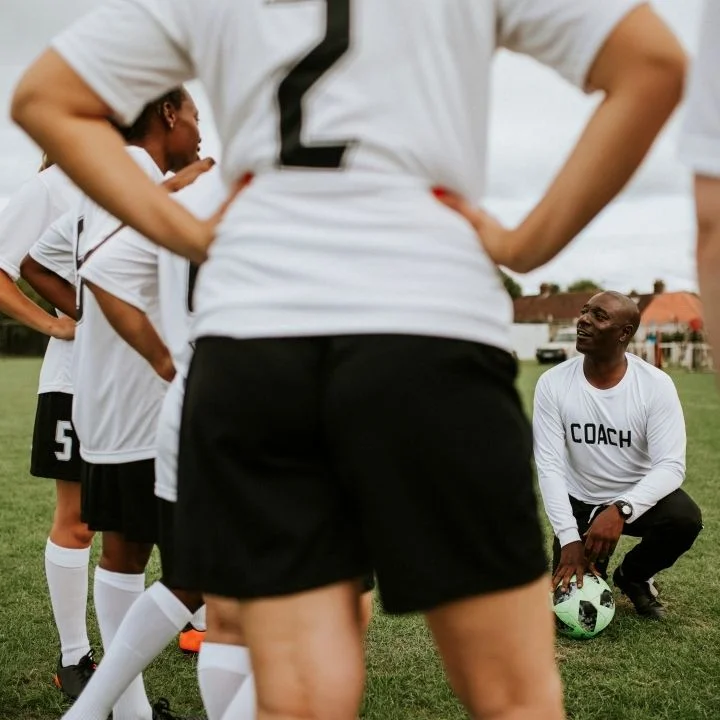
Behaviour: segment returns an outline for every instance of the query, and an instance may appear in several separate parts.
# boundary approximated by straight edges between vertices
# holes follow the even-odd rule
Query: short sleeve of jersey
[[[133,230],[125,229],[96,249],[84,263],[79,273],[80,277],[98,286],[110,294],[146,313],[151,306],[157,302],[158,290],[157,270],[158,262],[158,248]]]
[[[191,61],[182,48],[187,46],[177,17],[184,2],[179,0],[110,0],[82,18],[54,39],[51,45],[85,82],[106,102],[123,124],[130,125],[139,115],[146,104],[194,77]]]
[[[584,90],[587,86],[587,77],[593,63],[604,43],[617,25],[635,7],[645,3],[641,0],[498,0],[498,44],[510,50],[527,55],[552,68],[571,83]]]
[[[75,285],[74,238],[78,214],[74,211],[69,211],[62,216],[46,229],[39,239],[30,249],[29,255],[37,262],[72,284]]]
[[[20,266],[26,254],[56,216],[53,203],[45,184],[37,176],[25,183],[15,195],[11,198],[0,216],[0,269],[4,271],[16,282],[20,276]]]
[[[696,174],[720,178],[720,3],[716,0],[706,0],[703,15],[698,53],[692,67],[687,95],[685,115],[679,145],[680,157]]]

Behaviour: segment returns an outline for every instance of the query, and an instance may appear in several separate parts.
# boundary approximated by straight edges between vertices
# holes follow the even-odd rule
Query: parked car
[[[536,349],[536,358],[539,364],[562,362],[578,354],[576,348],[577,331],[575,327],[566,327],[558,330],[553,341],[543,344]]]

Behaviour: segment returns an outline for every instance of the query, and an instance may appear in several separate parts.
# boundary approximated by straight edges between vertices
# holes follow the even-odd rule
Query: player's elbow
[[[34,102],[37,100],[32,91],[24,86],[22,81],[15,91],[12,98],[10,110],[11,118],[17,125],[24,129],[27,129],[27,118],[32,115]]]
[[[25,74],[16,87],[12,97],[10,111],[12,120],[27,132],[33,117],[37,117],[43,110],[42,106],[45,99],[40,80],[31,68]]]
[[[633,96],[636,102],[641,104],[651,113],[658,117],[667,118],[681,102],[684,92],[687,69],[687,57],[677,43],[671,43],[669,47],[654,47],[639,53],[630,66],[625,80],[619,83],[619,90]]]
[[[677,39],[655,12],[648,6],[641,6],[630,13],[610,37],[598,57],[589,77],[592,86],[607,93],[608,96],[621,95],[633,98],[640,107],[657,116],[668,116],[682,99],[687,71],[687,56]]]
[[[10,110],[12,120],[30,135],[35,138],[35,130],[57,122],[59,115],[70,110],[75,102],[76,92],[72,81],[75,75],[59,56],[52,51],[47,51],[34,62],[21,78],[13,94]]]
[[[29,135],[34,136],[34,128],[42,119],[52,117],[53,113],[50,103],[41,86],[32,76],[25,76],[17,87],[12,98],[10,111],[12,120]]]

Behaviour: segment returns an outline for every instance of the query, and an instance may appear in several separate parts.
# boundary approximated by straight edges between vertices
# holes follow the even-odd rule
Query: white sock
[[[255,720],[256,716],[256,699],[254,679],[252,673],[243,683],[228,707],[222,720]]]
[[[95,572],[94,592],[95,608],[104,649],[109,650],[120,625],[133,604],[143,594],[145,582],[145,574],[126,574],[111,572],[98,567]],[[152,720],[152,711],[145,692],[142,676],[138,675],[113,708],[113,720]]]
[[[206,613],[206,607],[204,604],[193,616],[190,621],[190,622],[194,629],[198,631],[203,632],[207,630]]]
[[[222,720],[231,703],[247,679],[252,673],[249,651],[246,647],[206,642],[201,647],[198,662],[198,676],[201,695],[207,712],[208,720]],[[236,720],[256,717],[254,715],[237,716]]]
[[[45,552],[45,571],[54,617],[60,640],[63,666],[75,665],[91,650],[87,633],[87,621],[88,570],[90,553],[90,548],[74,549],[60,547],[48,539]]]
[[[122,694],[143,671],[167,646],[190,619],[191,613],[163,583],[157,582],[141,595],[127,612],[93,677],[68,713],[63,717],[67,720],[105,720]]]

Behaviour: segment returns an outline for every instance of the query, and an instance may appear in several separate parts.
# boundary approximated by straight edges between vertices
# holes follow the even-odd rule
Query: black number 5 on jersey
[[[351,0],[325,0],[326,10],[326,32],[324,38],[292,68],[279,85],[277,99],[280,112],[280,154],[279,163],[281,167],[292,167],[326,169],[342,169],[345,154],[353,142],[346,141],[307,145],[302,143],[303,116],[304,112],[303,103],[306,93],[348,52],[350,45]]]

